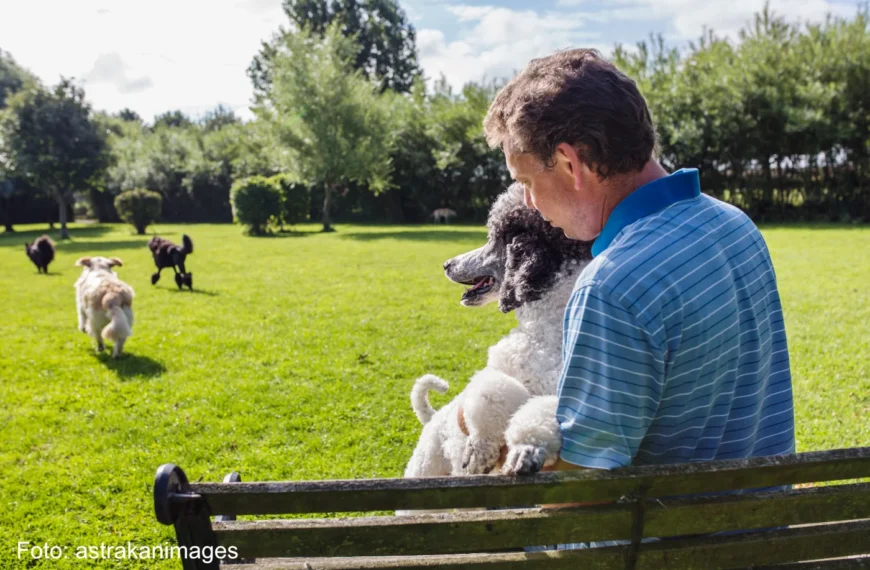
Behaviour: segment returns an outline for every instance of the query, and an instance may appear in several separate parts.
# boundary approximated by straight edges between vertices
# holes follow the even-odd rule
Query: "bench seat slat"
[[[630,503],[573,508],[477,511],[438,515],[369,517],[333,519],[266,520],[213,524],[219,545],[236,547],[244,558],[301,556],[314,557],[467,553],[543,544],[622,539],[630,538],[634,508]],[[870,518],[870,483],[734,496],[648,501],[645,511],[644,537],[658,537]]]
[[[849,556],[864,553],[870,543],[870,521],[858,521],[756,533],[727,537],[686,539],[667,541],[642,545],[638,554],[637,569],[659,570],[665,568],[709,570],[754,567],[800,561]],[[592,549],[530,553],[515,552],[509,553],[463,554],[440,556],[392,557],[322,558],[273,560],[251,565],[227,566],[236,570],[417,570],[436,568],[443,570],[496,570],[511,569],[534,570],[622,570],[625,566],[625,546]]]
[[[545,504],[578,502],[615,501],[642,488],[648,498],[790,484],[856,479],[870,477],[870,447],[794,455],[661,466],[630,467],[612,470],[569,471],[524,477],[487,476],[409,479],[380,479],[306,482],[204,483],[190,484],[191,492],[201,495],[212,515],[281,514],[343,512],[367,512],[400,509],[431,509],[493,507],[506,505]]]

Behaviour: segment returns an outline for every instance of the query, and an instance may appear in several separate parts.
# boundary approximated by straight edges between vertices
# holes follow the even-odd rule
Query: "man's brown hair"
[[[544,58],[534,59],[496,95],[484,120],[484,132],[490,147],[500,147],[512,153],[531,153],[551,168],[556,146],[561,143],[571,144],[577,151],[582,161],[604,178],[616,174],[640,171],[649,160],[655,147],[655,133],[649,110],[634,81],[592,49],[576,49],[556,53]]]

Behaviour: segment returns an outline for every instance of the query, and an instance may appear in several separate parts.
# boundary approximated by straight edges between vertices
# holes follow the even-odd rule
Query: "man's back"
[[[696,195],[625,225],[581,276],[566,314],[565,353],[568,366],[560,388],[559,418],[563,428],[563,458],[582,466],[606,468],[629,464],[674,463],[782,454],[794,452],[794,427],[790,370],[782,312],[773,269],[765,243],[754,224],[740,210],[704,195]],[[696,170],[672,174],[693,177],[697,185]]]

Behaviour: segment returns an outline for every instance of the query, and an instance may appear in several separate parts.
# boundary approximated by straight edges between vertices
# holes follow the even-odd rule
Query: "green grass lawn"
[[[18,233],[0,235],[0,473],[0,567],[88,568],[95,562],[75,560],[74,548],[81,545],[174,544],[174,531],[155,522],[151,494],[154,472],[164,461],[180,464],[192,480],[219,481],[231,470],[241,471],[244,481],[400,476],[420,430],[408,400],[413,378],[430,371],[450,380],[453,395],[485,361],[487,348],[514,325],[514,315],[501,315],[494,306],[471,310],[458,305],[462,288],[445,279],[440,266],[445,259],[484,243],[483,227],[416,227],[340,226],[337,234],[315,234],[316,226],[300,226],[300,233],[268,238],[243,237],[240,227],[227,225],[155,226],[150,230],[179,242],[183,228],[194,238],[195,252],[187,261],[195,282],[195,292],[177,291],[169,271],[156,286],[149,285],[154,266],[143,237],[122,225],[72,226],[73,241],[61,243],[49,275],[38,275],[21,247],[44,229],[23,225]],[[870,445],[870,228],[776,228],[765,229],[781,287],[794,374],[799,451]],[[83,255],[119,256],[125,264],[117,273],[136,290],[134,332],[118,362],[95,354],[89,337],[77,331],[73,285],[80,272],[72,263]],[[56,562],[17,560],[17,541],[69,547],[67,558]],[[179,560],[141,562],[142,568],[180,568]],[[129,561],[102,563],[101,567],[137,567]]]

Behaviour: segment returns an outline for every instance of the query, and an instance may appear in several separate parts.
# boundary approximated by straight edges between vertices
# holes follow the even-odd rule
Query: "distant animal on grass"
[[[83,267],[83,272],[75,284],[79,330],[89,335],[95,340],[97,353],[105,350],[104,339],[113,342],[112,356],[116,358],[120,355],[127,339],[132,335],[133,317],[132,305],[135,292],[129,285],[120,280],[112,268],[123,265],[122,260],[116,257],[98,257],[82,257],[75,262],[76,266]]]
[[[27,255],[37,268],[39,273],[48,273],[48,266],[53,260],[55,256],[55,249],[53,241],[46,235],[42,235],[31,244],[24,243]]]
[[[448,223],[450,219],[456,217],[457,215],[455,211],[451,209],[447,208],[440,208],[433,211],[431,215],[433,219],[434,223],[439,223],[443,221],[444,223]]]
[[[156,284],[160,277],[160,273],[163,269],[172,268],[175,273],[175,282],[180,290],[186,285],[192,291],[192,273],[186,271],[185,264],[186,257],[193,253],[193,243],[190,237],[184,233],[182,237],[183,246],[179,246],[164,238],[156,236],[149,241],[148,247],[151,252],[158,271],[151,276],[152,285]]]

